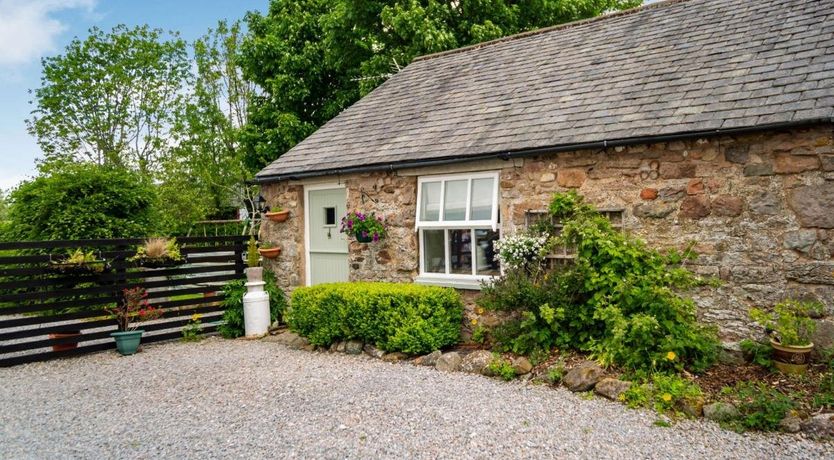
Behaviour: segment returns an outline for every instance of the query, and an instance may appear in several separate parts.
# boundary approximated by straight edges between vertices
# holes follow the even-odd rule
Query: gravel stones
[[[459,370],[460,366],[462,362],[462,357],[456,352],[449,352],[441,355],[438,359],[435,366],[437,370],[448,372],[453,372]]]
[[[563,389],[515,382],[511,384],[466,373],[442,373],[426,367],[389,364],[362,356],[297,351],[265,341],[245,341],[210,338],[198,343],[147,344],[142,352],[124,359],[112,351],[0,369],[0,427],[0,458],[340,458],[560,458],[569,459],[644,458],[832,458],[834,446],[787,435],[749,433],[741,436],[709,422],[682,420],[667,429],[654,426],[657,415],[647,410],[632,410],[600,398],[585,400]]]
[[[461,360],[460,371],[464,372],[480,374],[484,374],[487,368],[493,359],[492,353],[486,350],[477,350],[468,354]]]
[[[620,396],[624,393],[631,387],[632,383],[630,382],[612,378],[602,378],[594,387],[594,391],[602,396],[614,401],[618,401]]]
[[[597,364],[592,362],[585,362],[571,369],[565,376],[562,383],[571,391],[576,392],[583,392],[591,390],[602,378],[604,374],[604,370]]]
[[[713,421],[720,422],[729,421],[739,417],[740,415],[735,406],[729,403],[721,402],[714,402],[703,407],[703,413],[705,418]]]

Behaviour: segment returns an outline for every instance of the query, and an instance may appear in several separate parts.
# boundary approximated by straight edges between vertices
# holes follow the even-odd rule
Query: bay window
[[[498,223],[498,172],[489,172],[444,176],[427,176],[418,178],[417,216],[416,223],[420,245],[420,275],[417,282],[468,288],[478,287],[481,280],[501,273],[495,257],[493,242],[499,238]]]

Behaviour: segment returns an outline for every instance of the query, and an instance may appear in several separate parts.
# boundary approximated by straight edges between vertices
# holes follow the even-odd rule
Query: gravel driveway
[[[474,375],[444,373],[406,364],[391,364],[361,356],[296,351],[272,342],[230,341],[214,338],[196,344],[170,343],[145,347],[145,352],[124,359],[111,352],[0,370],[0,458],[397,458],[811,458],[834,457],[834,446],[786,436],[736,435],[708,422],[681,422],[670,428],[654,427],[655,415],[599,399],[584,400],[566,391],[516,383],[506,383]]]

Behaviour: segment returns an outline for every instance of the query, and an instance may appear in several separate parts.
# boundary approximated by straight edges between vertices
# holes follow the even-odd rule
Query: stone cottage
[[[700,255],[690,268],[722,279],[721,288],[694,293],[703,320],[718,324],[725,339],[739,338],[749,331],[749,307],[772,304],[788,296],[815,297],[834,309],[834,2],[810,0],[687,0],[662,2],[620,13],[519,35],[419,58],[260,172],[256,177],[270,206],[290,210],[291,218],[283,223],[265,222],[260,236],[282,247],[282,256],[270,263],[284,288],[341,280],[389,280],[449,286],[476,293],[481,280],[500,272],[492,257],[492,241],[519,230],[544,210],[554,192],[576,189],[621,226],[657,247],[683,247],[693,240]],[[339,217],[351,210],[384,215],[389,236],[379,243],[360,244],[339,233]]]

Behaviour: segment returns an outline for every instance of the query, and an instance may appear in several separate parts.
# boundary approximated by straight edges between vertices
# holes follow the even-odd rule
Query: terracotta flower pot
[[[281,210],[283,211],[271,212],[266,212],[266,217],[270,220],[276,222],[283,222],[287,220],[289,216],[290,210]]]
[[[269,249],[259,248],[258,250],[259,254],[265,258],[270,259],[274,259],[278,257],[281,251],[281,247],[277,247],[273,248],[267,248]]]
[[[807,370],[811,352],[814,346],[813,343],[802,346],[791,346],[783,345],[771,338],[770,342],[773,349],[773,356],[774,366],[783,373],[800,375],[804,374]]]
[[[67,331],[61,332],[51,333],[48,335],[49,339],[58,339],[70,337],[80,337],[81,333],[80,331]],[[75,342],[67,342],[59,344],[52,345],[52,350],[56,352],[70,350],[75,349],[79,346],[77,341]]]

